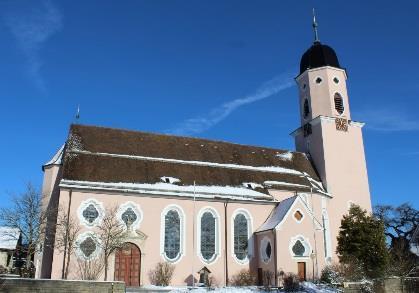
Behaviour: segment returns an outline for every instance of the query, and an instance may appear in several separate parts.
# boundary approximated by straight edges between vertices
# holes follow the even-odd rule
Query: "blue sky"
[[[1,205],[7,204],[7,193],[21,191],[25,182],[30,181],[40,187],[42,180],[41,165],[49,159],[65,140],[70,123],[74,120],[77,104],[81,107],[81,123],[167,133],[175,133],[292,150],[295,146],[289,133],[299,126],[297,92],[292,78],[296,76],[301,55],[312,44],[311,8],[316,7],[321,41],[330,45],[336,50],[342,65],[347,68],[352,119],[366,122],[364,137],[373,203],[399,204],[408,201],[419,209],[419,117],[417,110],[419,103],[418,53],[419,49],[419,3],[415,1],[220,1],[38,1],[2,0],[0,4],[0,94],[1,100],[0,131],[2,139],[0,145],[0,187]]]

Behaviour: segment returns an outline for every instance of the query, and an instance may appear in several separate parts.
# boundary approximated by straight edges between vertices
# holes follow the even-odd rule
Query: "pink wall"
[[[225,261],[224,230],[224,202],[195,201],[195,219],[201,208],[208,207],[215,209],[219,216],[219,255],[213,263],[208,264],[203,262],[197,254],[193,252],[193,216],[194,204],[191,199],[168,198],[127,195],[115,193],[109,194],[76,191],[72,191],[72,201],[70,211],[77,218],[77,210],[81,202],[89,198],[94,198],[106,206],[116,206],[130,201],[139,205],[143,213],[143,219],[138,230],[149,237],[140,246],[142,254],[142,273],[141,284],[149,284],[148,272],[159,262],[165,260],[160,254],[160,240],[161,212],[169,205],[176,205],[182,208],[185,214],[186,223],[185,238],[185,255],[177,262],[173,280],[173,285],[184,285],[192,270],[196,272],[204,266],[208,267],[220,285],[224,284]],[[251,262],[243,264],[238,263],[232,255],[232,215],[236,209],[246,209],[251,216],[252,220],[252,231],[256,230],[266,219],[273,208],[275,204],[260,204],[240,202],[241,203],[228,203],[227,214],[227,241],[228,269],[230,277],[244,268],[249,268]],[[52,278],[56,279],[61,278],[61,272],[63,257],[61,252],[55,250],[54,257]],[[61,190],[60,203],[62,210],[67,210],[69,190]],[[112,257],[108,275],[113,279],[113,259]],[[77,274],[74,270],[69,275],[73,278],[77,278]],[[72,256],[74,262],[71,268],[76,268],[76,257]],[[83,232],[87,230],[95,230],[88,228],[83,228]],[[195,240],[197,236],[195,232]]]

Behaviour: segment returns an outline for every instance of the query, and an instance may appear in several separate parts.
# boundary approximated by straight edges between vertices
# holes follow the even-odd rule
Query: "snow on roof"
[[[260,184],[252,182],[243,182],[242,185],[243,186],[247,188],[255,189],[258,188],[262,188],[264,187]]]
[[[292,153],[288,151],[288,152],[276,154],[276,158],[277,157],[280,159],[284,160],[288,160],[288,161],[292,160],[293,156],[293,153]]]
[[[164,176],[160,178],[162,182],[174,184],[175,183],[177,183],[181,181],[180,179],[168,176]]]
[[[194,184],[204,186],[230,186],[241,187],[244,182],[255,183],[263,186],[264,181],[286,182],[291,184],[281,186],[281,190],[296,191],[301,191],[302,187],[293,184],[310,185],[304,177],[303,172],[311,175],[315,180],[319,180],[311,163],[303,153],[277,149],[236,144],[197,138],[182,137],[141,132],[82,125],[71,125],[69,137],[74,138],[65,146],[65,155],[69,160],[63,160],[63,169],[62,178],[68,180],[98,182],[136,182],[154,184],[161,181],[161,177],[170,177],[182,180],[175,185],[190,186]],[[269,189],[258,186],[256,190],[269,195]],[[80,143],[74,146],[71,142],[75,140]]]
[[[309,186],[305,185],[292,183],[277,181],[264,181],[264,185],[269,186],[291,186],[295,187],[310,188]]]
[[[256,232],[260,232],[273,229],[283,220],[288,211],[291,207],[297,198],[297,196],[293,196],[282,201],[274,208],[270,215],[261,227],[258,228]]]
[[[44,168],[45,167],[51,165],[61,165],[62,163],[62,157],[65,145],[64,143],[60,148],[55,154],[52,159],[47,162],[43,165],[43,170]]]
[[[146,194],[167,195],[186,197],[215,198],[226,198],[240,200],[249,200],[274,201],[273,197],[269,195],[250,189],[242,187],[224,186],[216,186],[188,185],[184,186],[167,183],[156,183],[152,184],[148,183],[126,183],[122,182],[116,183],[100,182],[78,181],[62,179],[59,187],[66,187],[97,190],[108,190],[124,192],[129,192]]]
[[[76,153],[108,157],[124,158],[129,159],[135,159],[140,160],[161,162],[174,163],[188,165],[192,165],[210,167],[232,169],[254,171],[274,173],[281,173],[297,175],[302,175],[303,173],[294,169],[291,169],[278,166],[255,166],[235,164],[223,163],[219,163],[204,161],[183,160],[167,158],[157,157],[153,157],[133,155],[117,154],[108,153],[94,152],[79,150],[73,150],[72,153]]]
[[[20,236],[20,232],[19,229],[10,227],[0,226],[0,249],[15,250]]]

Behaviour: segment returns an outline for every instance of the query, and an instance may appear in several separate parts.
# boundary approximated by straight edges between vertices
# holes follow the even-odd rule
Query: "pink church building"
[[[296,146],[295,151],[268,148],[195,138],[83,125],[71,125],[66,143],[43,168],[44,174],[43,190],[48,208],[59,207],[59,212],[71,215],[81,226],[76,248],[71,258],[69,279],[79,279],[77,261],[98,259],[101,254],[100,239],[95,235],[108,207],[117,207],[115,216],[126,229],[126,245],[112,254],[109,259],[108,280],[125,281],[127,286],[138,286],[150,284],[149,273],[159,262],[168,262],[175,266],[172,285],[191,285],[193,278],[199,279],[198,271],[206,267],[219,285],[227,285],[233,276],[243,269],[251,270],[261,284],[267,272],[273,272],[272,285],[277,284],[279,272],[294,272],[302,279],[317,278],[324,266],[337,261],[336,249],[341,217],[347,213],[352,203],[370,211],[371,205],[362,133],[363,123],[352,120],[346,82],[347,76],[333,48],[319,42],[317,35],[314,44],[302,55],[299,74],[295,79],[297,84],[301,126],[292,132]],[[67,252],[53,246],[55,226],[50,225],[50,234],[35,262],[37,278],[61,279]]]

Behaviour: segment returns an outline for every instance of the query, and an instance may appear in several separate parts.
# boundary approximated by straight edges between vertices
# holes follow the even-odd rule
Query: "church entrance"
[[[141,255],[140,250],[135,244],[131,243],[125,243],[122,248],[118,249],[115,254],[115,266],[114,281],[124,281],[127,287],[136,287],[140,286],[140,275]]]
[[[305,281],[306,279],[306,263],[304,262],[298,262],[298,276],[300,281]]]

